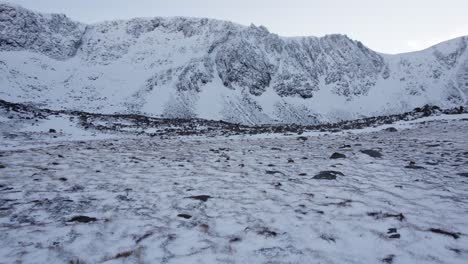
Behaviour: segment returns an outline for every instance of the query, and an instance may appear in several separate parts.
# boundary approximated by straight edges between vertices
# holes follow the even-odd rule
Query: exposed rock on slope
[[[266,28],[252,25],[247,27],[219,20],[177,17],[173,18],[139,18],[126,21],[112,21],[89,25],[73,22],[65,16],[40,14],[11,4],[0,3],[0,99],[17,102],[28,102],[56,109],[71,109],[102,113],[143,113],[157,116],[182,118],[193,117],[223,120],[248,124],[271,123],[288,123],[313,124],[322,121],[335,121],[384,114],[401,113],[426,104],[435,104],[445,108],[466,105],[468,90],[468,38],[458,38],[419,52],[396,55],[380,54],[369,49],[359,42],[342,35],[331,35],[319,38],[315,37],[284,38],[271,33]]]

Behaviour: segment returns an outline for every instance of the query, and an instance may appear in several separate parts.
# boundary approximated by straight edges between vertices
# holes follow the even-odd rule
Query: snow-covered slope
[[[398,55],[386,55],[372,51],[359,42],[342,35],[331,35],[319,38],[315,37],[284,38],[271,33],[266,28],[252,25],[247,27],[228,22],[209,19],[187,18],[141,18],[124,21],[112,21],[89,25],[74,22],[63,15],[40,14],[11,4],[0,3],[0,99],[15,102],[28,102],[55,109],[72,109],[104,113],[142,113],[155,116],[172,117],[197,117],[249,124],[282,122],[308,124],[320,121],[333,121],[367,116],[402,112],[427,103],[450,107],[467,104],[468,86],[468,38],[464,37],[448,41],[423,51]]]

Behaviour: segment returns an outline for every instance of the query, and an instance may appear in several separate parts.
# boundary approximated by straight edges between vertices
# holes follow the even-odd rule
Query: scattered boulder
[[[211,196],[207,195],[198,195],[194,196],[185,197],[188,198],[198,200],[205,202],[209,199],[212,198]]]
[[[387,218],[395,218],[400,221],[402,221],[406,218],[405,217],[402,213],[397,214],[383,213],[381,211],[379,212],[371,212],[367,213],[367,215],[372,217],[377,220]]]
[[[346,155],[339,153],[336,152],[334,153],[330,156],[330,159],[345,159],[346,157]]]
[[[285,175],[283,172],[274,170],[266,170],[266,174],[271,175],[278,174]]]
[[[134,254],[134,251],[132,250],[127,251],[121,252],[114,256],[114,260],[115,259],[127,258]]]
[[[189,219],[192,217],[191,215],[187,214],[178,214],[177,216],[182,218]]]
[[[399,234],[393,234],[388,237],[391,239],[398,239],[402,236]]]
[[[50,130],[49,128],[49,133],[56,133],[57,131],[56,130],[51,128]]]
[[[6,166],[2,164],[0,164],[0,169],[2,169],[6,168]]]
[[[395,256],[395,255],[392,254],[387,256],[383,259],[382,258],[382,262],[386,264],[392,264],[394,260]]]
[[[308,140],[308,138],[304,136],[301,136],[297,138],[297,140],[306,141]]]
[[[338,175],[343,176],[344,176],[344,174],[340,172],[336,171],[322,171],[313,177],[313,179],[326,180],[334,180],[336,179]]]
[[[429,231],[435,233],[439,234],[453,237],[454,239],[458,239],[460,237],[461,233],[457,233],[444,230],[437,228],[430,228]]]
[[[320,238],[330,243],[331,242],[336,243],[336,238],[335,238],[332,236],[324,234],[322,234],[321,233]]]
[[[425,168],[421,166],[417,166],[415,162],[414,161],[410,161],[409,165],[405,166],[405,168],[412,169],[423,169]]]
[[[265,227],[257,231],[257,234],[260,235],[267,237],[275,237],[279,234],[278,233],[269,229]]]
[[[290,158],[288,158],[288,163],[294,163],[294,160]]]
[[[97,218],[85,216],[76,216],[72,217],[69,221],[68,219],[68,222],[74,222],[87,223],[97,221]]]
[[[384,130],[387,132],[397,132],[398,130],[394,127],[389,127]]]
[[[374,158],[381,158],[383,155],[378,151],[370,149],[366,149],[368,150],[361,150],[360,152]]]
[[[233,237],[229,239],[229,242],[234,243],[234,242],[238,242],[242,240],[240,237]]]

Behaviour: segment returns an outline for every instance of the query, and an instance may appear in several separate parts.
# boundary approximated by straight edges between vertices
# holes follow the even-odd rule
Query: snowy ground
[[[397,132],[383,131],[321,135],[278,137],[240,136],[228,138],[179,137],[166,139],[143,137],[123,137],[92,140],[92,134],[81,140],[63,140],[44,134],[33,138],[30,134],[4,135],[0,149],[0,263],[468,263],[468,118],[399,125]],[[360,151],[375,150],[381,157],[372,157]],[[345,158],[329,159],[335,152],[345,154]],[[316,177],[322,171],[333,171]]]

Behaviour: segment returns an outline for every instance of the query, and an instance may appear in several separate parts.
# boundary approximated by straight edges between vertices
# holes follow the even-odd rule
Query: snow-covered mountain
[[[64,15],[37,13],[12,4],[0,3],[0,99],[15,102],[26,102],[55,109],[69,109],[105,113],[142,113],[154,116],[173,117],[195,117],[250,124],[282,122],[308,124],[320,121],[330,121],[401,112],[426,104],[435,104],[442,107],[467,106],[468,86],[468,37],[454,39],[422,51],[396,55],[381,54],[343,35],[330,35],[322,37],[281,37],[268,31],[265,27],[252,25],[248,27],[220,20],[178,17],[172,18],[141,18],[106,22],[88,25],[72,21]]]

